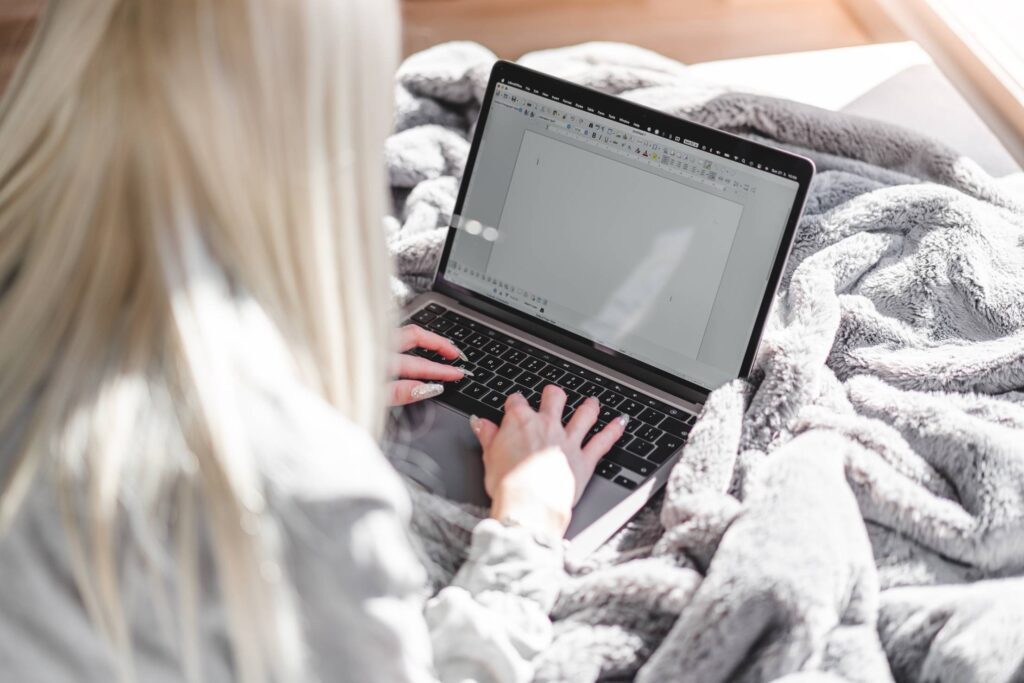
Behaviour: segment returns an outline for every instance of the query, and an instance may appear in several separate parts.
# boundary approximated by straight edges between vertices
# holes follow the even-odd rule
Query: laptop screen
[[[451,223],[457,230],[442,274],[445,280],[709,390],[738,376],[799,188],[792,176],[688,139],[508,82],[497,82],[461,208]]]

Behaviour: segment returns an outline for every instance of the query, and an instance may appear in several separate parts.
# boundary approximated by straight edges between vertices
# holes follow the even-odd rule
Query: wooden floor
[[[18,59],[29,41],[36,17],[44,4],[44,0],[0,0],[0,92],[2,92],[13,71]]]
[[[513,59],[528,51],[594,40],[620,41],[639,45],[688,63],[720,59],[850,46],[875,42],[847,9],[843,0],[404,0],[402,4],[404,23],[404,49],[407,54],[446,40],[465,39],[481,42],[502,57]]]
[[[846,8],[846,0],[401,0],[405,54],[448,40],[464,39],[478,41],[505,58],[515,58],[528,51],[594,40],[620,41],[643,46],[687,63],[720,59],[848,46],[873,42],[870,36]],[[6,83],[30,35],[37,14],[45,4],[45,0],[0,0],[0,92]]]

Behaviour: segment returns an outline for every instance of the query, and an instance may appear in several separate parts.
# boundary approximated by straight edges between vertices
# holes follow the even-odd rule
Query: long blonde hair
[[[380,150],[391,123],[391,84],[397,57],[397,12],[391,0],[53,0],[0,106],[0,464],[5,474],[0,501],[0,524],[7,529],[34,484],[48,478],[61,494],[79,594],[96,624],[113,645],[122,679],[132,678],[131,637],[116,570],[120,528],[173,526],[182,581],[180,615],[194,617],[196,533],[189,520],[201,520],[209,534],[239,678],[250,682],[302,676],[301,640],[286,577],[265,569],[279,559],[273,533],[252,533],[252,524],[271,530],[260,466],[237,403],[257,377],[291,378],[372,435],[380,430],[392,314],[387,285],[390,266],[381,230],[386,198]],[[181,626],[185,677],[201,678],[193,629]]]

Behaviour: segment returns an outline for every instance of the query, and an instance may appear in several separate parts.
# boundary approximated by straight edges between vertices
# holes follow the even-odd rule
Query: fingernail
[[[624,429],[628,425],[629,421],[629,415],[625,414],[622,414],[616,418],[620,424]]]
[[[413,388],[411,392],[411,397],[415,400],[421,400],[431,398],[440,395],[444,390],[443,385],[438,383],[428,383],[419,385]]]
[[[471,429],[475,432],[479,432],[481,425],[480,419],[475,415],[470,415],[470,423]]]
[[[476,376],[474,374],[473,372],[469,370],[464,368],[460,368],[460,370],[462,370],[464,376],[472,378]]]
[[[464,362],[469,362],[468,358],[462,350],[458,350],[458,358]]]

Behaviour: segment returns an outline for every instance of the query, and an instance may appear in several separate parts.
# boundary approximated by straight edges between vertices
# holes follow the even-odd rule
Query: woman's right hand
[[[512,394],[506,399],[504,416],[500,428],[489,420],[471,417],[471,425],[482,446],[486,489],[492,500],[491,516],[499,520],[513,520],[541,533],[561,538],[568,527],[572,510],[590,479],[598,462],[622,436],[629,417],[624,415],[613,420],[584,444],[583,440],[596,421],[600,411],[599,401],[591,396],[578,406],[569,422],[563,426],[561,419],[566,397],[563,389],[550,385],[543,389],[540,410],[534,411],[522,394]]]

